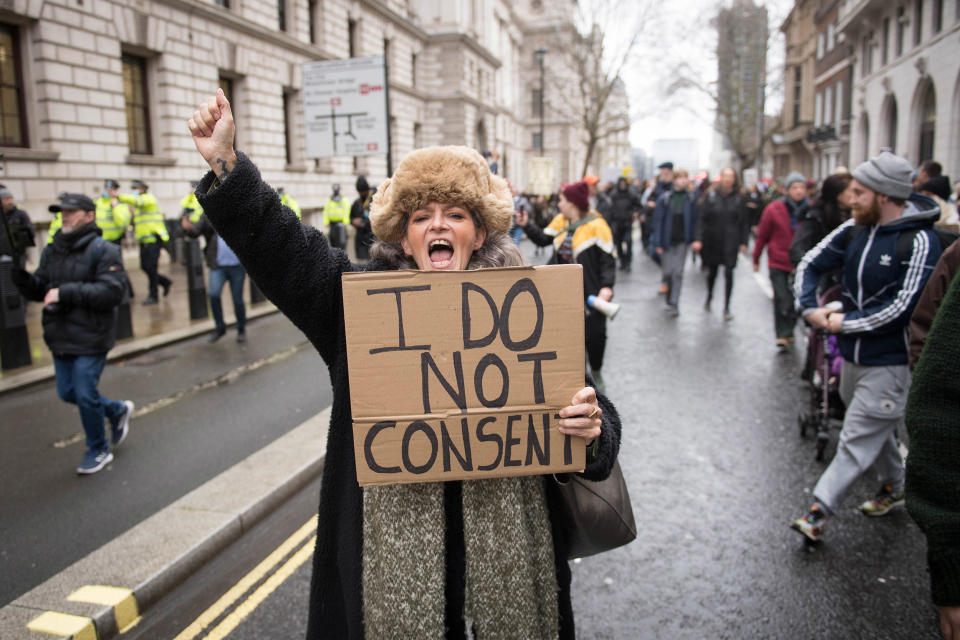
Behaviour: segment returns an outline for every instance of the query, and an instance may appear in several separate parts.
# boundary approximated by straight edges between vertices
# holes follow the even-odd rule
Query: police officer
[[[106,354],[115,342],[116,308],[123,296],[125,276],[118,248],[100,237],[102,232],[96,223],[96,206],[90,198],[81,194],[61,194],[60,203],[49,206],[50,212],[61,213],[62,225],[53,242],[45,247],[36,273],[32,275],[21,269],[14,270],[13,280],[25,298],[45,303],[42,319],[45,340],[53,355],[58,395],[63,401],[77,404],[86,438],[87,451],[76,472],[80,474],[95,474],[114,459],[106,438],[104,418],[110,419],[113,445],[117,447],[126,437],[134,406],[131,401],[116,401],[102,396],[97,388],[106,360]]]
[[[163,287],[164,297],[168,294],[172,281],[158,272],[159,257],[162,243],[169,241],[169,235],[156,197],[148,192],[148,185],[140,180],[133,180],[130,185],[134,193],[117,195],[119,201],[131,205],[134,209],[133,220],[136,240],[139,246],[141,267],[149,278],[149,295],[141,304],[146,305],[153,305],[158,303],[158,285]]]
[[[345,224],[349,222],[350,214],[350,203],[340,195],[340,184],[333,184],[332,189],[332,195],[325,203],[323,211],[323,225],[328,229],[327,234],[330,246],[346,250],[346,229]]]
[[[292,210],[298,218],[302,218],[301,208],[295,199],[285,192],[285,188],[282,186],[278,186],[276,190],[280,198],[281,204]]]
[[[195,191],[200,182],[192,180],[190,192],[180,201],[181,211],[181,218],[186,217],[191,224],[196,224],[203,214],[203,210],[196,196]]]

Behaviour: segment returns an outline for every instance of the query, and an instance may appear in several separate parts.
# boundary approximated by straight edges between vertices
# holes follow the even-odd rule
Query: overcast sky
[[[634,28],[647,1],[652,3],[652,14],[645,20],[640,20],[642,36],[635,50],[637,62],[628,66],[622,74],[630,97],[632,111],[635,116],[630,135],[631,144],[650,153],[653,139],[692,137],[700,140],[701,166],[706,166],[712,142],[713,113],[709,99],[691,94],[684,107],[665,108],[665,89],[671,79],[671,71],[681,60],[696,68],[706,81],[715,80],[717,71],[716,49],[716,34],[710,23],[720,6],[733,4],[731,0],[629,0],[626,4],[636,12],[634,19],[620,21],[610,32],[615,41],[624,42],[629,40],[629,30]],[[783,38],[778,29],[794,4],[793,0],[759,0],[758,4],[767,6],[772,37],[768,57],[768,83],[780,78],[783,58]],[[775,94],[767,96],[767,113],[778,113],[782,94],[778,87]]]

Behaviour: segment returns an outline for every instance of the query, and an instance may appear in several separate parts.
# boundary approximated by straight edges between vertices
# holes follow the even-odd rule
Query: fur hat
[[[565,186],[562,190],[564,197],[570,202],[578,207],[581,212],[586,212],[590,209],[589,196],[589,189],[585,181],[581,181]]]
[[[411,213],[432,202],[461,205],[473,214],[483,227],[489,231],[508,231],[512,223],[514,211],[512,195],[505,181],[491,173],[487,163],[477,151],[463,146],[441,146],[416,150],[407,155],[396,169],[392,178],[385,180],[378,189],[371,205],[370,219],[374,234],[383,241],[397,243],[405,235],[407,219]]]

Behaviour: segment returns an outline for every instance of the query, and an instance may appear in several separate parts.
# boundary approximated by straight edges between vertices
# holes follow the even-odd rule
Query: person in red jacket
[[[764,209],[758,226],[753,255],[754,271],[759,271],[759,261],[764,249],[767,248],[769,274],[774,293],[774,319],[777,347],[784,350],[793,340],[797,316],[794,308],[793,285],[792,281],[794,268],[789,256],[789,249],[795,235],[800,215],[808,205],[806,198],[806,182],[804,176],[797,172],[791,172],[785,182],[787,195],[773,201]]]

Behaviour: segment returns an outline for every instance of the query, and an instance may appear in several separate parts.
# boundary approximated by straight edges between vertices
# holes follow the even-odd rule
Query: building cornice
[[[502,66],[502,62],[496,57],[486,48],[465,34],[457,32],[448,32],[428,35],[428,44],[441,44],[454,43],[459,44],[469,49],[487,61],[492,66],[497,70]]]
[[[381,16],[387,19],[396,26],[401,27],[411,35],[421,40],[427,40],[430,36],[428,32],[408,18],[398,13],[389,7],[380,0],[361,0],[361,5],[370,9]]]
[[[833,65],[824,72],[816,76],[814,80],[815,87],[833,76],[846,69],[853,66],[853,62],[852,58],[846,58]]]

